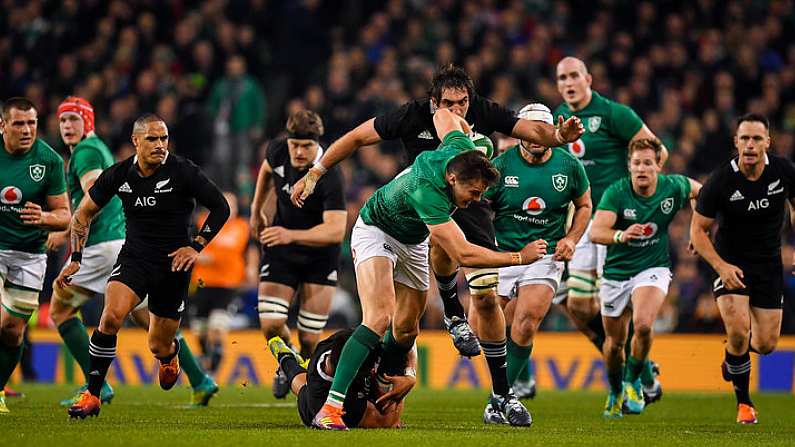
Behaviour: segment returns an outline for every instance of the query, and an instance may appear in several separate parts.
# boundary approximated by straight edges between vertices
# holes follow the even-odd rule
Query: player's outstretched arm
[[[559,117],[557,127],[543,122],[524,119],[519,119],[514,126],[511,136],[515,138],[549,147],[556,147],[571,142],[577,141],[584,132],[584,127],[580,119],[576,116],[572,116],[564,121],[562,116]]]
[[[448,109],[437,109],[433,116],[433,121],[436,132],[440,140],[443,140],[451,131],[460,131],[467,135],[471,134],[471,128],[465,119],[453,113]]]
[[[631,139],[629,143],[631,144],[633,141],[641,139],[654,139],[659,140],[653,132],[644,123],[641,128]],[[662,148],[660,156],[659,166],[662,167],[664,166],[669,156],[669,153],[665,145],[661,143]]]
[[[20,215],[23,224],[27,225],[36,226],[46,230],[57,231],[65,230],[69,225],[71,215],[69,210],[68,197],[66,193],[47,196],[46,200],[46,204],[49,211],[44,211],[40,205],[29,201],[25,203]]]
[[[279,226],[270,227],[265,229],[258,238],[261,243],[267,246],[287,245],[292,243],[314,247],[320,247],[341,244],[344,239],[346,229],[347,215],[347,211],[343,210],[329,210],[323,212],[323,222],[311,228],[303,230],[289,229]]]
[[[626,230],[615,230],[614,226],[617,220],[617,216],[615,212],[607,210],[597,210],[593,222],[590,233],[590,238],[594,243],[606,245],[626,243],[633,240],[640,239],[643,235],[643,225],[637,224],[630,225]]]
[[[695,212],[697,202],[697,198],[702,188],[702,184],[696,180],[692,178],[688,177],[688,181],[690,186],[690,193],[688,198],[690,201],[691,207]]]
[[[251,205],[250,216],[250,225],[253,236],[255,240],[259,240],[263,231],[268,224],[268,220],[265,214],[264,206],[271,191],[270,183],[272,174],[272,169],[266,158],[264,159],[260,168],[255,185],[255,190]]]
[[[571,261],[576,245],[586,230],[592,214],[592,205],[590,188],[579,197],[572,201],[574,208],[574,212],[571,225],[563,238],[557,242],[554,257],[556,261]]]
[[[444,223],[435,225],[428,225],[431,241],[441,247],[451,259],[463,267],[471,267],[482,268],[529,264],[541,258],[546,254],[547,242],[539,239],[528,244],[519,252],[497,252],[469,243],[461,230],[453,220]]]
[[[312,167],[302,179],[295,183],[291,197],[291,201],[298,207],[302,207],[305,199],[314,192],[314,189],[321,176],[329,169],[348,157],[360,147],[375,144],[382,141],[374,126],[375,118],[371,118],[358,126],[344,135],[332,144],[317,163]]]

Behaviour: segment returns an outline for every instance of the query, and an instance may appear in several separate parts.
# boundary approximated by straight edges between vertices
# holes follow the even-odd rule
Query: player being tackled
[[[668,227],[677,212],[698,195],[701,185],[696,181],[680,175],[660,175],[662,147],[658,139],[639,139],[631,142],[629,148],[629,178],[618,180],[606,189],[597,208],[590,235],[592,242],[608,246],[602,282],[599,295],[606,337],[604,352],[610,389],[603,416],[610,418],[622,418],[622,408],[626,413],[638,414],[645,408],[640,377],[652,345],[652,325],[665,299],[671,279],[668,233]],[[624,351],[630,319],[634,324],[635,332],[631,347],[631,353],[625,364]]]

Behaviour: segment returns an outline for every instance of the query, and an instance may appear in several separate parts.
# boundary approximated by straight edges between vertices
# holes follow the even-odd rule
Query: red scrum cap
[[[69,113],[77,115],[82,119],[84,126],[84,134],[88,134],[95,130],[95,121],[93,108],[89,102],[82,98],[74,96],[69,96],[58,106],[57,114],[59,118],[64,114]]]

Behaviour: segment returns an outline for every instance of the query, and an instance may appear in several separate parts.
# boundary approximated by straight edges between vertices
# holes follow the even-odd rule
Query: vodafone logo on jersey
[[[538,197],[530,197],[523,202],[523,208],[527,214],[534,216],[538,215],[544,212],[546,208],[545,202],[542,198]]]
[[[7,186],[0,191],[0,201],[4,204],[12,205],[19,204],[22,200],[22,190],[15,186]]]
[[[657,234],[658,228],[656,224],[652,222],[643,225],[643,234],[641,238],[642,239],[648,239],[653,237]]]
[[[586,149],[585,145],[582,139],[578,139],[578,140],[572,143],[568,143],[568,147],[570,152],[578,158],[582,158],[585,155]]]

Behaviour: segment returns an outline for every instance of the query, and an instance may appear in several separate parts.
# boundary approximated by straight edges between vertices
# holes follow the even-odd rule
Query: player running
[[[591,89],[592,77],[582,60],[567,56],[558,63],[556,71],[557,88],[564,102],[554,111],[555,119],[577,116],[581,119],[585,130],[581,138],[568,144],[569,151],[582,161],[591,184],[592,204],[598,205],[606,188],[615,182],[628,176],[627,161],[627,149],[632,141],[643,139],[657,139],[635,112],[629,107],[606,98]],[[589,240],[590,227],[578,243],[572,261],[568,263],[568,298],[562,307],[581,332],[586,335],[601,353],[605,335],[597,297],[598,281],[605,261],[606,247]],[[645,389],[652,400],[659,398],[662,392],[659,382],[652,373],[652,364],[645,365],[642,381]],[[663,145],[661,159],[663,166],[669,155],[667,150]]]
[[[662,144],[657,139],[638,139],[629,144],[629,164],[630,178],[618,180],[604,191],[591,226],[590,241],[608,246],[599,296],[606,335],[604,353],[610,389],[603,416],[611,418],[622,418],[622,403],[627,414],[640,414],[645,404],[641,387],[640,376],[652,345],[652,326],[665,299],[672,276],[669,251],[668,228],[678,210],[686,206],[689,200],[696,198],[701,187],[700,183],[681,175],[660,175],[663,150]],[[630,319],[634,322],[635,331],[629,358],[625,360],[624,350]]]
[[[391,389],[388,393],[380,395],[375,377],[377,364],[383,361],[381,348],[373,351],[360,368],[350,387],[343,405],[343,420],[348,428],[399,428],[401,415],[403,410],[403,399],[416,383],[416,348],[412,350],[397,363],[404,368],[402,375],[385,377],[385,382]],[[298,398],[298,411],[303,423],[309,427],[326,400],[344,347],[354,331],[349,329],[339,331],[319,342],[306,367],[302,366],[304,360],[296,353],[278,336],[269,340],[268,345],[279,365],[279,369],[287,378],[290,389]]]
[[[80,268],[92,221],[115,195],[121,199],[127,226],[126,240],[111,273],[105,294],[105,303],[99,326],[92,334],[89,345],[90,361],[88,388],[68,411],[71,417],[97,416],[100,411],[100,391],[110,365],[115,357],[117,334],[125,317],[141,302],[148,298],[150,318],[148,337],[150,350],[160,362],[159,379],[161,388],[168,390],[176,383],[180,370],[177,358],[181,345],[175,338],[185,304],[191,268],[199,253],[219,231],[229,216],[229,207],[221,192],[194,163],[168,152],[168,130],[164,121],[155,115],[147,114],[135,121],[133,128],[132,140],[137,154],[103,171],[81,202],[71,222],[71,239],[72,259],[56,280],[58,287],[65,288]],[[191,217],[197,201],[211,211],[196,238],[190,239]]]
[[[780,336],[783,300],[783,268],[781,256],[781,232],[787,205],[795,206],[795,168],[789,160],[767,153],[771,143],[767,117],[757,114],[747,114],[738,119],[734,143],[739,155],[714,171],[701,192],[691,225],[691,239],[696,252],[710,264],[716,273],[712,289],[727,332],[725,359],[722,365],[723,379],[733,383],[737,401],[738,412],[736,422],[744,424],[758,423],[757,413],[749,395],[749,383],[752,366],[749,351],[764,355],[773,352]],[[718,223],[714,246],[709,237],[709,232],[716,218]],[[792,224],[795,229],[795,213],[791,213]]]
[[[560,283],[565,261],[570,260],[576,245],[589,223],[591,216],[589,181],[579,160],[563,149],[546,147],[523,141],[495,159],[494,166],[501,172],[497,184],[485,194],[495,212],[494,220],[498,245],[502,251],[520,250],[525,244],[534,240],[547,241],[548,248],[543,258],[529,265],[503,267],[499,269],[498,293],[502,299],[514,299],[512,318],[508,323],[507,376],[509,383],[514,383],[527,365],[533,346],[534,335],[549,309]],[[525,119],[553,123],[551,111],[542,104],[528,104],[517,115]],[[500,414],[489,403],[484,414],[484,420],[498,423]],[[566,225],[570,202],[574,205],[573,223],[567,230]]]
[[[436,110],[446,109],[463,118],[479,133],[487,136],[496,131],[547,146],[557,146],[577,139],[583,131],[580,121],[575,117],[559,122],[557,128],[545,123],[517,118],[514,112],[475,94],[472,80],[463,69],[450,65],[437,70],[433,78],[428,98],[412,101],[393,111],[366,121],[336,141],[323,156],[294,187],[292,198],[298,204],[307,198],[326,170],[349,156],[359,147],[387,140],[400,139],[411,163],[424,151],[438,149],[442,136],[436,132],[433,118]],[[465,271],[471,296],[470,317],[489,323],[480,325],[478,336],[473,333],[458,297],[456,281],[459,265],[435,241],[431,240],[431,264],[445,309],[445,323],[456,347],[462,355],[471,357],[480,353],[482,343],[493,387],[498,395],[507,395],[509,388],[506,373],[506,340],[504,316],[496,292],[498,277],[496,268],[472,268]],[[496,252],[495,235],[487,202],[475,200],[466,208],[459,209],[452,217],[469,242]]]
[[[87,388],[89,368],[89,340],[85,326],[77,315],[78,309],[96,294],[102,294],[125,238],[125,222],[120,199],[114,196],[92,223],[92,230],[85,247],[80,270],[65,287],[60,287],[57,282],[53,283],[53,294],[50,307],[50,315],[65,345],[82,370],[86,381],[74,397],[61,401],[62,406],[70,406],[79,400],[80,394]],[[71,152],[67,175],[67,181],[72,208],[76,209],[84,196],[102,172],[114,163],[112,154],[103,141],[95,134],[95,120],[93,108],[89,102],[80,97],[68,97],[59,106],[57,112],[61,137]],[[179,360],[184,367],[193,388],[192,404],[204,406],[218,389],[214,382],[198,365],[182,335],[177,334],[181,345]],[[149,327],[149,317],[146,304],[142,303],[132,312],[133,318],[140,327]],[[52,250],[66,243],[69,233],[68,229],[63,232],[54,232],[49,234],[47,245]],[[100,396],[103,403],[110,402],[114,397],[113,390],[107,382],[102,385]]]
[[[297,207],[289,200],[292,187],[320,157],[321,151],[318,141],[324,130],[321,118],[313,111],[301,110],[291,115],[286,123],[287,138],[276,140],[269,145],[266,157],[261,166],[251,210],[252,229],[262,245],[258,310],[261,327],[266,339],[279,336],[289,345],[290,333],[287,325],[288,311],[298,290],[301,300],[297,321],[301,356],[308,359],[312,354],[328,319],[336,286],[340,247],[346,232],[347,213],[342,178],[337,169],[331,169],[316,186],[316,194],[306,200],[303,207]],[[271,190],[270,183],[272,177],[277,205],[272,225],[268,226],[264,211],[264,205]],[[277,371],[272,392],[276,398],[284,398],[290,391],[289,380]]]
[[[37,110],[27,98],[14,97],[4,102],[0,111],[0,130],[4,146],[0,153],[0,305],[0,403],[0,414],[10,413],[5,401],[5,386],[21,358],[23,333],[29,319],[38,306],[39,293],[42,289],[46,267],[47,257],[45,253],[47,232],[63,230],[67,227],[70,217],[63,162],[59,154],[37,137]]]
[[[540,258],[546,252],[546,242],[538,241],[528,244],[519,252],[495,252],[467,242],[459,227],[451,220],[451,213],[480,199],[487,187],[495,182],[499,174],[465,134],[470,130],[464,119],[443,108],[434,113],[433,121],[438,135],[442,136],[443,142],[439,149],[421,154],[413,164],[389,183],[375,192],[362,209],[352,233],[351,245],[364,320],[346,344],[326,403],[314,419],[313,426],[324,429],[346,430],[342,415],[342,406],[350,385],[361,365],[384,338],[384,361],[379,367],[380,373],[393,376],[401,371],[394,361],[403,357],[412,348],[419,330],[419,321],[425,308],[429,281],[428,240],[432,240],[463,266],[484,268],[527,264]],[[532,421],[529,413],[508,389],[502,394],[495,390],[494,403],[512,425],[529,426]]]

